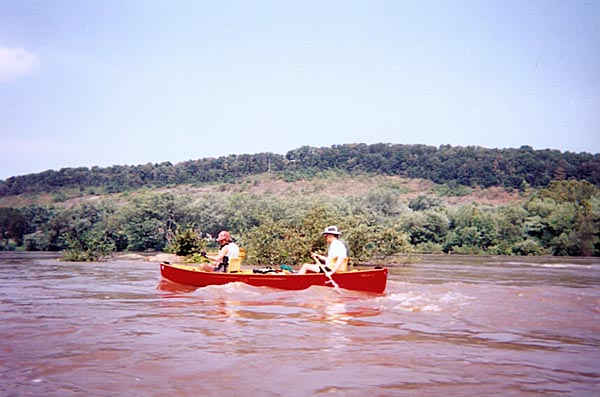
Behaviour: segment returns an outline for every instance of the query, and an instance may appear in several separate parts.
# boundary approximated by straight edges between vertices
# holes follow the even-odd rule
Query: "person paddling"
[[[338,271],[343,271],[347,270],[347,250],[343,242],[339,240],[340,232],[337,226],[329,226],[324,229],[323,234],[329,246],[327,256],[316,253],[312,253],[311,256],[315,261],[314,265],[311,263],[303,264],[297,274],[304,274],[308,272],[320,272],[325,273],[327,277],[331,277],[332,274]]]
[[[221,270],[226,273],[230,259],[239,258],[239,246],[235,243],[233,241],[229,232],[224,230],[218,233],[217,241],[220,245],[220,249],[217,255],[209,255],[203,252],[202,255],[213,262],[212,264],[204,264],[206,265],[202,268],[207,271],[217,271]]]

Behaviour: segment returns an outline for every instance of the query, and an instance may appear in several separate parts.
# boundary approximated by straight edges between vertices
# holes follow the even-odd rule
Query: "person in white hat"
[[[302,265],[297,274],[304,274],[309,271],[312,272],[324,272],[329,277],[334,273],[338,271],[345,271],[347,268],[347,250],[344,244],[339,240],[340,232],[337,226],[329,226],[324,229],[323,233],[322,233],[329,245],[327,256],[321,255],[317,253],[312,253],[311,256],[315,261],[314,265],[310,263]]]

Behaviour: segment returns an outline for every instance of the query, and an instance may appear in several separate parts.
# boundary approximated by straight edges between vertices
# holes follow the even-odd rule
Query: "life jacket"
[[[234,259],[239,257],[239,247],[235,242],[230,242],[225,244],[221,245],[221,249],[226,246],[228,246],[228,255],[224,256],[221,262],[215,269],[215,271],[219,271],[228,272],[229,258]]]

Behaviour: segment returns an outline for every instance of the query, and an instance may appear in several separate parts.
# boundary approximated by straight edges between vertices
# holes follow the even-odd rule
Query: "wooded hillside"
[[[553,180],[585,180],[600,187],[600,154],[562,152],[555,150],[535,150],[527,146],[516,149],[487,149],[479,147],[462,147],[388,144],[348,144],[322,148],[305,146],[288,152],[285,156],[271,153],[245,154],[186,161],[175,165],[169,162],[164,163],[126,166],[65,168],[57,171],[51,170],[40,173],[12,177],[0,182],[0,197],[35,193],[52,192],[62,188],[75,188],[97,192],[120,192],[143,187],[158,187],[181,184],[228,182],[244,176],[255,175],[268,171],[280,173],[288,180],[301,179],[319,172],[333,169],[355,174],[366,173],[424,179],[440,184],[449,184],[483,188],[494,186],[522,190],[528,187],[546,187]]]

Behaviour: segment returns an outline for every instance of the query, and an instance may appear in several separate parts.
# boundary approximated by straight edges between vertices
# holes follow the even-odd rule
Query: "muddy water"
[[[600,396],[600,264],[598,259],[425,257],[418,264],[393,267],[385,295],[373,295],[316,287],[303,291],[289,292],[236,284],[194,290],[161,281],[157,263],[118,260],[105,263],[64,263],[47,254],[0,253],[0,394],[4,396],[347,396],[490,396]]]

